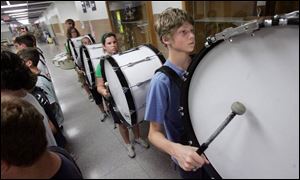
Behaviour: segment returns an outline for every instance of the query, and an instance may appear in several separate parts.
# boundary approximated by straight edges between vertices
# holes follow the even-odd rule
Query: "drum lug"
[[[114,112],[119,112],[118,108],[114,106],[112,107]]]
[[[113,67],[113,69],[112,67],[113,71],[118,71],[119,69],[119,67]]]
[[[188,77],[189,73],[190,72],[185,71],[182,77],[183,81],[186,81]]]
[[[137,111],[134,110],[130,110],[129,113],[130,111],[130,115],[131,115]]]
[[[184,115],[184,111],[183,113],[184,109],[181,105],[178,110],[181,116],[183,117]]]
[[[125,94],[126,94],[129,89],[130,88],[124,87],[122,87],[124,95]]]

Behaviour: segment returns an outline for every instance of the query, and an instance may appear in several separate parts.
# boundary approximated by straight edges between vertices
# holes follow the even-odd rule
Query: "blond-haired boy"
[[[179,165],[180,174],[182,178],[202,178],[201,168],[204,164],[209,163],[203,156],[199,156],[196,152],[197,148],[181,144],[184,133],[184,126],[179,113],[178,110],[180,103],[180,87],[168,76],[161,72],[157,72],[152,79],[147,97],[145,116],[145,120],[150,121],[150,128],[148,136],[150,142],[160,149],[169,154],[177,165]],[[175,8],[168,8],[160,14],[156,22],[155,27],[161,41],[168,49],[168,59],[164,65],[175,72],[180,77],[182,77],[191,62],[190,55],[194,49],[195,45],[195,38],[193,25],[194,21],[185,11]],[[163,127],[164,127],[167,137],[163,133]]]

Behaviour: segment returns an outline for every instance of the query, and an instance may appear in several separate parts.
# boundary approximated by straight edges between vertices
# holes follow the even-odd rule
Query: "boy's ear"
[[[165,36],[162,36],[162,40],[163,44],[168,45],[170,44],[170,39],[167,35],[163,35]]]
[[[25,62],[26,66],[31,67],[33,63],[32,62],[31,60],[28,60]]]
[[[23,43],[20,45],[22,49],[24,49],[28,47]]]

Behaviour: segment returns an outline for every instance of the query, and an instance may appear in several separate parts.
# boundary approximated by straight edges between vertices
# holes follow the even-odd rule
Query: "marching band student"
[[[75,23],[73,19],[69,19],[65,20],[65,26],[67,30],[70,28],[75,28]]]
[[[119,119],[111,106],[110,105],[110,110],[114,120],[114,122],[118,124],[119,130],[122,137],[126,145],[126,147],[128,151],[128,155],[131,159],[135,157],[135,152],[129,138],[129,131],[128,129]],[[118,53],[119,49],[118,48],[118,44],[117,39],[115,34],[110,32],[111,33],[106,33],[102,36],[102,40],[103,47],[107,55],[112,55]],[[103,81],[102,75],[101,68],[99,63],[96,69],[96,76],[97,88],[98,92],[102,94],[105,98],[109,98],[110,96],[109,92],[108,91],[104,84],[104,79]],[[149,144],[143,139],[140,136],[139,124],[137,124],[133,127],[134,141],[135,142],[139,144],[145,148],[149,148]]]
[[[197,148],[181,144],[184,134],[184,126],[178,109],[180,104],[180,88],[173,79],[166,74],[158,71],[151,80],[150,87],[147,97],[145,115],[145,120],[150,121],[150,127],[148,137],[151,143],[171,156],[174,162],[179,166],[180,174],[182,178],[202,178],[202,166],[207,163],[209,163],[204,156],[199,156],[196,152]],[[184,74],[191,62],[190,54],[194,50],[195,42],[195,37],[193,25],[193,19],[185,11],[175,8],[168,8],[160,14],[156,22],[155,27],[161,41],[168,49],[168,59],[164,65],[168,69],[177,75],[179,79]],[[167,136],[166,138],[163,132],[164,127]]]
[[[93,95],[90,90],[85,78],[85,74],[83,65],[79,59],[78,64],[78,66],[79,80],[81,84],[81,87],[84,88],[84,89],[88,95],[88,97],[91,102],[94,101]],[[82,46],[83,45],[91,45],[92,43],[90,39],[91,38],[85,37],[81,39]],[[98,105],[97,102],[96,104]]]
[[[80,72],[82,76],[80,77],[83,84],[85,90],[90,93],[89,98],[93,100],[95,100],[96,105],[98,106],[102,114],[106,115],[105,116],[99,120],[103,121],[107,116],[106,116],[107,114],[104,108],[102,96],[97,90],[97,87],[91,87],[91,89],[89,88],[85,78],[83,68],[84,68],[82,63],[79,63],[79,67],[80,71],[78,72]],[[82,46],[83,45],[91,45],[92,43],[91,39],[89,37],[85,37],[81,39]]]

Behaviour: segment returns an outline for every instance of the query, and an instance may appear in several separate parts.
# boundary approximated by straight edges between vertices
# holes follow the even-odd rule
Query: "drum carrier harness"
[[[164,74],[170,79],[171,83],[175,83],[176,85],[179,89],[183,88],[183,85],[185,81],[187,75],[186,73],[182,79],[174,70],[167,66],[163,65],[163,66],[156,70],[155,73],[160,72]],[[203,177],[206,179],[222,179],[222,178],[217,172],[211,164],[210,164],[203,166]],[[180,143],[184,145],[192,145],[188,133],[190,131],[187,125],[185,124],[188,122],[184,121],[182,114],[181,116],[181,119],[183,122],[185,126],[183,135],[181,137]],[[178,106],[178,111],[181,112],[180,106],[179,108]],[[191,56],[192,59],[196,56],[192,55]]]

